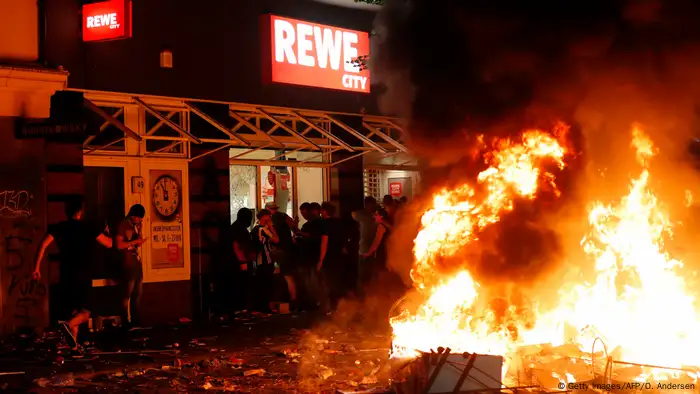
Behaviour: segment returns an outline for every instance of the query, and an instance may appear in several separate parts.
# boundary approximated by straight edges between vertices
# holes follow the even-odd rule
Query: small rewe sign
[[[270,73],[266,76],[273,82],[366,93],[370,92],[369,70],[361,70],[352,62],[360,56],[369,55],[370,45],[369,33],[324,25],[271,15],[266,15],[264,23],[265,29],[269,23],[270,45],[271,50],[264,61],[269,62]]]
[[[103,2],[87,4],[82,7],[83,41],[87,42],[94,41],[101,41],[130,38],[132,34],[131,18],[132,18],[131,0],[111,0]]]

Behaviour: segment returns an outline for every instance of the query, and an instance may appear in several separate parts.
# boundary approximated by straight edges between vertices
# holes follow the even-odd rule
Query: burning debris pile
[[[555,136],[539,131],[527,131],[522,134],[522,142],[500,141],[495,151],[484,156],[490,166],[477,177],[478,188],[468,184],[454,190],[444,190],[434,196],[432,207],[423,214],[422,227],[415,240],[413,279],[421,298],[418,306],[406,307],[391,319],[393,331],[393,356],[397,358],[423,357],[422,353],[448,346],[453,353],[467,352],[505,357],[500,378],[509,386],[537,386],[554,389],[563,384],[595,381],[596,376],[609,376],[610,380],[626,382],[696,382],[700,372],[700,357],[695,350],[700,348],[700,315],[684,278],[683,263],[669,255],[663,243],[672,235],[673,223],[651,189],[650,161],[657,151],[650,139],[635,125],[631,139],[641,171],[632,181],[628,194],[614,204],[594,203],[589,212],[590,231],[580,243],[593,269],[593,274],[578,269],[572,270],[556,293],[558,298],[553,307],[545,307],[537,301],[552,294],[544,290],[530,289],[526,295],[504,290],[505,285],[481,284],[475,277],[491,278],[493,259],[483,260],[482,234],[515,209],[519,199],[533,200],[543,189],[558,196],[554,174],[540,169],[540,162],[545,159],[553,160],[558,168],[564,168],[567,151]],[[523,275],[511,275],[518,270],[545,272],[526,264],[532,261],[526,255],[522,265],[506,261],[498,269],[508,271],[512,282],[518,282]],[[672,311],[673,319],[658,318],[655,314]]]

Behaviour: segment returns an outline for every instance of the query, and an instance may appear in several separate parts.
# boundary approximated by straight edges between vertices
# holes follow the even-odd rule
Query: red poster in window
[[[401,196],[403,191],[402,184],[403,183],[397,182],[393,182],[389,184],[389,194],[393,197],[399,197]]]
[[[169,262],[173,263],[178,262],[180,255],[180,249],[178,244],[168,244],[167,249],[167,258]]]
[[[289,178],[290,178],[288,174],[281,174],[280,179],[280,186],[281,190],[288,190],[288,186]]]

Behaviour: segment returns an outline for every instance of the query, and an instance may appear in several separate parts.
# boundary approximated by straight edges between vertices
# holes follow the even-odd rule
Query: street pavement
[[[241,314],[225,322],[200,324],[185,322],[124,332],[110,328],[89,335],[84,354],[72,353],[57,333],[32,333],[4,339],[0,356],[0,392],[182,392],[304,393],[363,392],[387,392],[389,378],[388,355],[390,344],[386,314],[381,320],[382,309],[348,301],[342,303],[335,315],[308,313],[280,315]]]

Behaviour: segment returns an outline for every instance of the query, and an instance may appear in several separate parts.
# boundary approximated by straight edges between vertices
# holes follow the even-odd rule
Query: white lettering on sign
[[[325,69],[329,66],[333,70],[340,70],[341,59],[344,65],[344,72],[359,74],[360,70],[351,63],[359,54],[356,46],[359,41],[357,33],[337,30],[328,27],[324,28],[303,23],[296,23],[296,25],[284,20],[276,19],[274,25],[275,61],[280,63],[297,64],[309,67],[317,67]],[[343,80],[343,86],[347,87],[351,84],[357,86],[366,84],[367,78],[354,79],[358,76],[344,75]]]
[[[87,28],[95,28],[107,26],[111,29],[117,29],[121,26],[117,21],[117,13],[109,13],[109,14],[90,16],[87,17],[86,24]]]
[[[367,77],[356,75],[351,75],[345,74],[342,78],[342,85],[347,88],[358,89],[365,89],[367,82]]]

